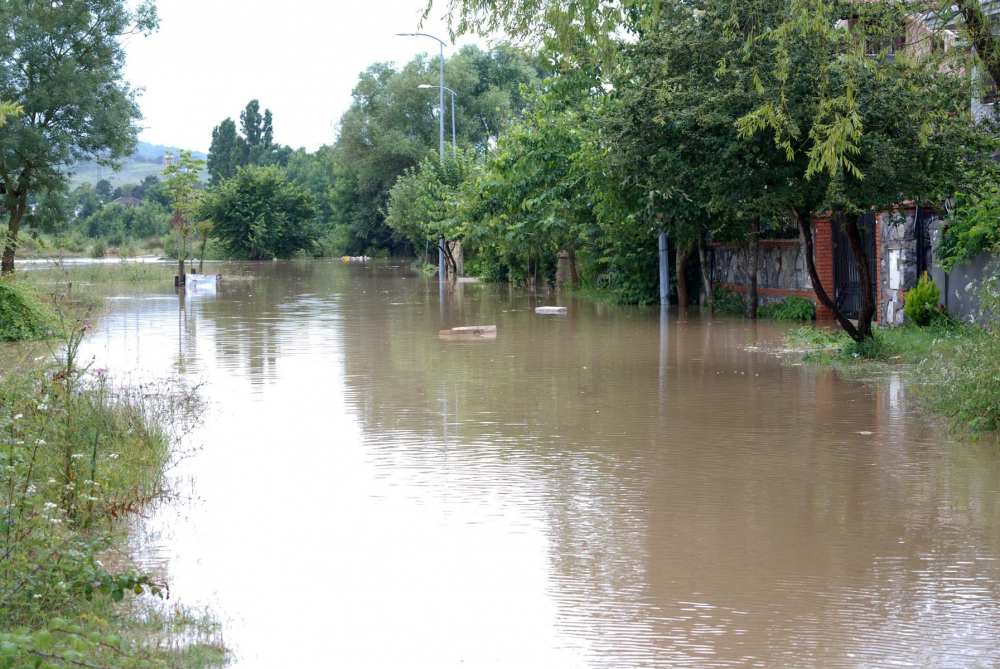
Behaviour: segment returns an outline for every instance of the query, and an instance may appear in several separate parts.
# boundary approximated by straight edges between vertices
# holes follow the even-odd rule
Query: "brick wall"
[[[835,292],[834,277],[834,254],[833,223],[830,215],[814,216],[814,255],[817,274],[821,284],[827,295],[834,299]],[[817,301],[817,320],[833,319],[832,311]]]

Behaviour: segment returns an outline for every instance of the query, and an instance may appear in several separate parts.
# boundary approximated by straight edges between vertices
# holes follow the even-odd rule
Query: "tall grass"
[[[23,280],[41,288],[59,287],[71,283],[75,286],[92,285],[149,283],[165,283],[171,285],[177,269],[174,263],[143,262],[123,262],[87,263],[68,263],[29,269],[20,272]]]
[[[151,388],[116,387],[105,371],[80,364],[80,344],[92,328],[88,309],[76,309],[67,298],[58,299],[55,306],[66,335],[64,347],[53,351],[50,363],[29,371],[0,373],[0,643],[0,667],[75,666],[116,667],[159,666],[205,666],[206,653],[192,654],[190,642],[165,647],[151,635],[143,637],[134,634],[166,587],[153,576],[127,568],[116,569],[103,563],[109,549],[124,543],[129,522],[167,496],[163,475],[171,456],[171,430],[179,406],[189,405],[192,398],[160,393]],[[211,641],[216,666],[225,658],[220,642]]]

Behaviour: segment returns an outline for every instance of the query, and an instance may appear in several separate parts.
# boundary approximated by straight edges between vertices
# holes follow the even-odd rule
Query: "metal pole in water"
[[[669,306],[669,258],[668,253],[667,240],[665,232],[661,231],[659,235],[659,286],[660,304],[663,306]]]

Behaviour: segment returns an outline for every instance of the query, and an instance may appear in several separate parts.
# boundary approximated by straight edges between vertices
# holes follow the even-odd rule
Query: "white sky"
[[[276,142],[311,150],[334,141],[334,124],[351,103],[351,93],[360,72],[376,61],[394,61],[399,67],[420,52],[436,53],[440,45],[426,38],[398,37],[394,33],[415,31],[425,0],[157,0],[161,29],[149,37],[131,37],[127,45],[126,79],[135,87],[145,88],[138,100],[145,118],[140,140],[208,152],[212,128],[228,116],[238,122],[238,114],[253,97],[274,113]],[[442,15],[445,3],[439,0],[423,31],[449,42]],[[485,48],[486,41],[465,37],[458,44],[476,42]],[[446,58],[453,48],[445,48]]]

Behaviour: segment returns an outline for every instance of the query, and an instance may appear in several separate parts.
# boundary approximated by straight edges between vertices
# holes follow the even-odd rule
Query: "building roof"
[[[122,196],[112,201],[111,204],[115,204],[131,206],[141,205],[143,201],[140,199],[130,196]]]

